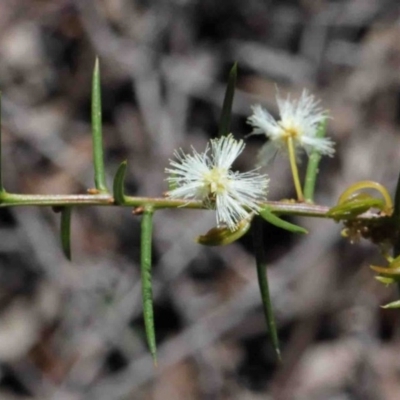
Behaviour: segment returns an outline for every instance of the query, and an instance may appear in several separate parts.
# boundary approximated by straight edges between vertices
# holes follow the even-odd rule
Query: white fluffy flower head
[[[201,200],[207,208],[216,209],[217,226],[226,225],[232,232],[236,229],[238,222],[249,217],[252,212],[256,213],[260,210],[259,202],[265,199],[268,183],[268,176],[259,174],[257,170],[250,171],[245,173],[233,172],[231,167],[236,158],[240,155],[246,144],[241,140],[237,141],[230,135],[211,140],[211,150],[208,144],[204,153],[198,153],[194,148],[192,154],[184,154],[181,150],[174,153],[176,161],[170,160],[171,167],[165,170],[171,175],[166,180],[175,188],[167,193],[169,198],[190,200],[194,199]]]
[[[319,153],[333,157],[334,151],[334,144],[332,140],[328,138],[321,138],[317,137],[317,131],[320,124],[328,117],[327,112],[319,106],[319,101],[317,100],[305,90],[304,90],[298,100],[291,100],[289,95],[285,100],[277,94],[277,100],[280,118],[277,120],[267,111],[259,105],[252,106],[253,114],[246,120],[253,128],[252,134],[264,134],[271,140],[262,149],[259,156],[261,164],[266,164],[273,156],[278,151],[286,148],[288,138],[291,137],[296,149],[303,148],[309,155],[315,148]]]

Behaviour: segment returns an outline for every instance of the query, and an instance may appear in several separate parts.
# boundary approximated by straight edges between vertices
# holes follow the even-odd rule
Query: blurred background
[[[200,247],[193,239],[215,225],[215,214],[207,211],[172,210],[156,212],[154,234],[154,277],[155,317],[160,366],[154,368],[144,340],[139,273],[139,218],[124,208],[74,208],[72,230],[73,262],[66,262],[59,247],[59,215],[44,207],[0,209],[0,400],[23,399],[58,400],[199,399],[394,400],[400,398],[400,350],[399,311],[379,308],[399,294],[375,281],[368,264],[384,265],[376,248],[364,241],[352,245],[340,236],[341,226],[330,221],[300,218],[292,220],[311,230],[309,236],[298,237],[265,224],[265,245],[268,259],[271,290],[281,338],[283,362],[278,365],[267,335],[258,288],[250,234],[229,246],[218,248]],[[231,131],[240,139],[252,130],[245,122],[252,104],[261,103],[276,116],[275,93],[298,95],[305,88],[315,94],[330,113],[328,135],[336,141],[337,157],[322,159],[315,201],[333,206],[342,191],[357,180],[372,179],[384,184],[393,194],[400,167],[400,8],[399,0],[280,0],[102,0],[2,0],[0,6],[0,87],[2,92],[3,174],[7,191],[22,193],[85,193],[93,184],[90,129],[90,85],[95,55],[101,58],[105,155],[109,185],[120,162],[128,159],[127,193],[134,195],[160,196],[166,189],[164,169],[175,148],[204,150],[208,139],[215,136],[229,69],[237,60],[239,72]],[[287,159],[278,156],[267,171],[271,179],[269,198],[273,200],[295,197]],[[253,168],[255,157],[264,137],[250,137],[245,151],[235,166],[242,171]]]

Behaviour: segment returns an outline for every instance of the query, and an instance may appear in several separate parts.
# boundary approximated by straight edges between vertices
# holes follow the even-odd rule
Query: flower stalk
[[[290,165],[298,200],[302,203],[305,199],[299,176],[296,157],[297,151],[303,149],[309,157],[314,159],[307,172],[306,185],[307,195],[305,200],[312,201],[319,160],[321,155],[334,156],[334,144],[329,138],[325,138],[325,129],[321,127],[327,119],[327,112],[319,106],[320,102],[304,90],[298,100],[291,100],[289,95],[285,100],[277,95],[277,100],[279,112],[279,119],[275,119],[270,113],[258,105],[252,107],[253,112],[246,122],[254,128],[251,134],[264,134],[269,140],[261,149],[258,156],[260,165],[267,165],[274,157],[279,152],[287,150]]]
[[[289,155],[289,160],[291,168],[292,175],[296,192],[298,201],[302,202],[304,201],[304,197],[300,180],[298,170],[296,159],[295,149],[294,148],[293,139],[290,135],[287,139],[287,143]]]

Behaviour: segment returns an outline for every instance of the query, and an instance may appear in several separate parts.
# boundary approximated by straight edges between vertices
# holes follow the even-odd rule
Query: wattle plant
[[[386,266],[370,266],[377,274],[376,279],[384,284],[400,284],[400,176],[393,202],[387,189],[377,182],[367,181],[357,182],[345,190],[334,207],[314,204],[314,193],[320,160],[323,155],[334,156],[334,141],[325,137],[328,114],[319,106],[319,102],[305,90],[298,100],[277,98],[280,116],[277,120],[259,105],[253,106],[253,113],[247,120],[253,128],[252,134],[264,134],[269,141],[260,149],[257,166],[249,172],[232,171],[232,164],[245,149],[245,141],[236,139],[229,129],[238,66],[233,66],[230,72],[217,135],[201,153],[194,148],[189,155],[178,149],[166,171],[169,188],[165,195],[157,198],[130,196],[125,193],[124,182],[128,162],[123,161],[116,172],[111,190],[107,187],[103,153],[100,76],[99,63],[96,59],[93,75],[92,90],[92,129],[94,180],[94,188],[89,188],[86,194],[56,195],[15,194],[7,192],[3,185],[1,170],[1,139],[0,144],[0,207],[33,206],[49,206],[61,214],[60,241],[65,256],[71,260],[71,246],[70,227],[73,208],[86,206],[131,207],[136,215],[141,215],[141,279],[144,323],[148,346],[156,365],[157,361],[156,330],[154,320],[152,287],[152,243],[153,217],[155,213],[167,208],[186,209],[209,209],[216,213],[216,226],[196,239],[199,245],[220,246],[232,243],[250,231],[253,235],[255,263],[263,307],[269,335],[278,358],[280,354],[278,335],[270,297],[262,229],[262,224],[266,222],[294,233],[307,234],[306,229],[283,220],[281,216],[292,215],[322,218],[329,218],[344,225],[342,235],[354,242],[362,238],[366,239],[377,245],[387,262]],[[297,200],[267,201],[268,176],[260,171],[260,165],[268,165],[275,153],[282,151],[287,153],[297,195]],[[303,150],[308,154],[308,164],[303,184],[298,171],[296,154]],[[400,299],[383,307],[400,308]],[[376,192],[377,196],[370,194],[371,189]]]

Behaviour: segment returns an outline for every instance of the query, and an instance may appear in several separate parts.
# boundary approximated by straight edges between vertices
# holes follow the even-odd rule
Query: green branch
[[[51,195],[19,194],[4,193],[0,195],[0,207],[27,206],[112,206],[135,207],[151,206],[155,209],[169,209],[173,208],[186,209],[206,209],[202,202],[198,201],[178,200],[172,200],[164,198],[137,197],[125,196],[123,204],[117,204],[111,195],[103,194],[94,194]],[[327,213],[330,208],[325,206],[312,204],[298,203],[276,202],[262,202],[261,207],[269,207],[270,211],[278,213],[282,215],[292,215],[313,217],[328,218]],[[372,214],[365,213],[363,218],[372,218]]]
[[[150,206],[154,209],[208,209],[199,201],[194,201],[160,198],[142,197],[124,196],[124,204],[117,204],[112,195],[104,194],[93,194],[50,195],[0,193],[0,207],[29,206],[107,206],[130,207],[143,207]],[[331,207],[314,204],[270,201],[266,202],[260,204],[261,208],[268,207],[271,212],[281,215],[288,215],[334,219],[336,219],[327,214]],[[367,212],[355,218],[363,220],[379,218],[375,213]]]

